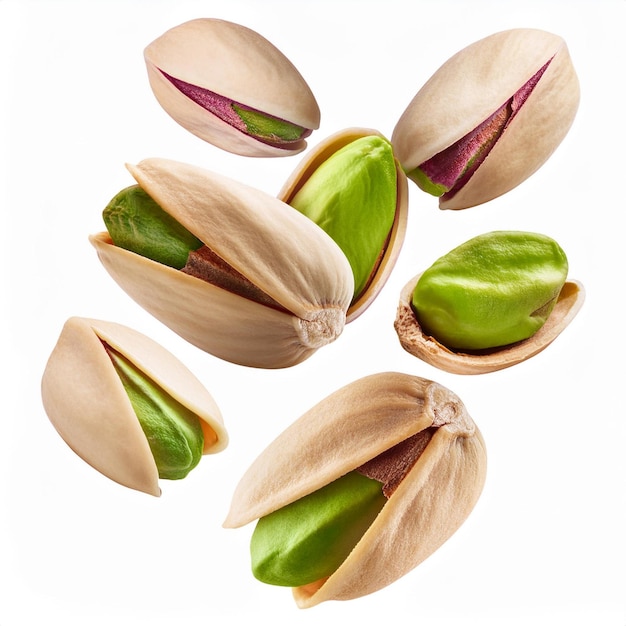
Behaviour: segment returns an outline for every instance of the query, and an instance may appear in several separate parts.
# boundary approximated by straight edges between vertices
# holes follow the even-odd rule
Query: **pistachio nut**
[[[440,368],[455,373],[484,373],[504,368],[529,358],[549,345],[576,315],[584,300],[584,291],[579,282],[567,281],[568,265],[566,255],[556,241],[544,235],[519,231],[495,231],[472,238],[443,256],[424,272],[407,283],[401,294],[395,325],[401,344],[407,351]]]
[[[347,322],[353,321],[371,304],[385,284],[401,250],[406,230],[408,210],[408,187],[406,177],[394,155],[390,142],[376,130],[363,128],[349,128],[333,134],[309,152],[285,183],[277,197],[307,216],[328,233],[344,252],[352,269],[355,286],[354,293],[347,315]]]
[[[180,125],[198,137],[223,149],[240,155],[266,157],[296,154],[307,148],[305,139],[320,123],[319,107],[308,85],[295,67],[273,44],[256,32],[239,24],[217,19],[202,18],[189,21],[170,29],[147,46],[144,53],[150,85],[157,100],[166,112]]]
[[[87,318],[73,317],[67,320],[46,365],[42,378],[41,389],[43,406],[52,424],[71,449],[99,472],[122,485],[156,496],[160,495],[159,478],[183,479],[198,463],[203,454],[217,453],[226,447],[228,440],[221,413],[211,395],[193,374],[171,353],[145,335],[120,324]]]
[[[426,191],[438,196],[440,209],[464,209],[486,202],[511,190],[535,172],[550,156],[566,135],[576,115],[580,97],[578,80],[565,42],[561,37],[541,30],[521,28],[499,32],[469,45],[445,62],[417,93],[400,118],[392,134],[392,145],[409,178]]]
[[[255,575],[269,582],[291,586],[296,603],[302,609],[330,600],[349,600],[375,592],[409,572],[445,542],[467,518],[479,498],[486,477],[486,453],[483,438],[460,399],[446,388],[430,380],[390,371],[360,378],[328,396],[288,427],[256,459],[238,482],[224,526],[233,529],[258,520],[251,547]]]
[[[157,237],[141,234],[141,246],[132,250],[116,244],[109,231],[93,235],[90,239],[107,271],[134,300],[190,343],[225,360],[244,365],[269,368],[287,367],[303,361],[319,348],[336,339],[343,330],[347,310],[353,295],[353,278],[349,263],[338,245],[311,220],[276,198],[228,178],[194,166],[163,159],[147,159],[134,166],[127,166],[139,186],[162,210],[160,214],[148,207],[142,227]],[[173,232],[166,226],[160,225],[163,211],[183,227],[173,235],[190,250],[187,262],[182,270],[150,257],[155,248],[154,239]],[[139,230],[132,211],[121,219],[121,230]],[[117,199],[113,203],[122,207],[134,205]],[[194,237],[203,245],[194,251]],[[189,244],[187,232],[193,235]]]

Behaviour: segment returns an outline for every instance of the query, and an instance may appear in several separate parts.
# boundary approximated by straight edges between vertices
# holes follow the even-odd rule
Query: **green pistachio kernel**
[[[112,199],[103,212],[103,220],[114,244],[119,247],[129,250],[150,259],[180,270],[186,264],[189,253],[201,247],[203,243],[186,229],[164,210],[142,189],[136,184],[121,191]]]
[[[160,478],[173,480],[184,478],[200,461],[203,453],[204,439],[199,417],[170,396],[166,391],[151,380],[124,356],[109,346],[105,344],[106,349],[120,378],[146,437],[155,460]]]
[[[380,511],[386,501],[380,482],[353,471],[312,493],[260,519],[255,527],[250,546],[253,574],[259,580],[268,584],[295,587],[313,582],[332,574],[346,558]]]
[[[395,219],[397,196],[397,171],[391,144],[382,137],[374,135],[360,138],[346,145],[321,164],[297,193],[289,204],[317,223],[340,247],[350,263],[355,279],[355,299],[362,293],[376,269]]]
[[[464,243],[439,259],[421,275],[413,292],[412,307],[423,330],[449,349],[478,350],[503,346],[529,338],[537,332],[549,317],[567,277],[568,265],[565,253],[553,239],[540,234],[516,231],[497,231],[478,236]]]
[[[308,134],[307,130],[302,127],[281,119],[270,116],[258,111],[241,106],[233,103],[232,108],[244,123],[247,134],[255,137],[263,141],[278,142],[292,142],[297,141]]]

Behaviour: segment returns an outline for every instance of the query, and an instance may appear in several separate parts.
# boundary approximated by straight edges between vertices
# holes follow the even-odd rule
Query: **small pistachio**
[[[66,443],[83,459],[102,474],[123,485],[157,496],[161,493],[158,478],[183,479],[198,463],[203,454],[220,452],[229,442],[221,414],[212,397],[187,368],[170,353],[146,336],[122,325],[104,321],[74,317],[67,320],[47,363],[42,379],[42,401],[49,419]]]
[[[410,353],[443,370],[461,374],[480,374],[505,368],[530,358],[547,347],[573,319],[584,302],[584,290],[580,282],[567,281],[568,265],[566,255],[555,241],[544,235],[519,231],[494,231],[471,239],[437,260],[428,270],[410,280],[402,290],[395,323],[395,328],[402,346]]]
[[[283,156],[301,152],[306,146],[305,138],[319,126],[320,112],[313,94],[301,75],[289,60],[273,45],[259,34],[241,25],[222,20],[202,18],[189,21],[170,29],[146,47],[144,54],[150,84],[156,98],[166,112],[183,127],[204,140],[231,152],[248,156]]]
[[[450,349],[475,350],[498,347],[527,339],[533,335],[543,326],[555,305],[568,273],[567,257],[556,241],[544,235],[518,231],[495,231],[472,238],[440,258],[421,275],[413,292],[412,305],[422,329]]]
[[[443,64],[418,92],[400,118],[392,134],[392,144],[409,178],[425,191],[440,197],[439,206],[443,209],[462,209],[486,202],[507,192],[525,180],[545,162],[567,134],[576,114],[580,97],[578,80],[565,42],[557,35],[534,29],[514,29],[494,34],[466,47]]]
[[[329,234],[342,250],[350,263],[355,281],[354,298],[358,298],[366,287],[374,274],[389,236],[396,215],[397,195],[396,163],[390,143],[380,135],[368,135],[355,140],[340,149],[323,162],[288,203],[311,219]]]
[[[309,216],[338,243],[351,266],[356,284],[345,321],[351,322],[364,312],[375,299],[385,284],[394,266],[404,241],[408,210],[408,185],[406,176],[394,155],[389,141],[376,130],[361,128],[349,128],[338,132],[316,145],[299,164],[285,183],[278,196],[281,200]]]
[[[480,495],[486,475],[486,453],[483,438],[458,397],[438,383],[400,373],[388,372],[364,377],[341,388],[314,406],[277,437],[255,460],[238,483],[224,527],[237,528],[258,519],[251,543],[253,573],[266,583],[291,586],[298,607],[307,608],[328,600],[346,600],[363,596],[391,584],[427,558],[457,530],[471,512]]]

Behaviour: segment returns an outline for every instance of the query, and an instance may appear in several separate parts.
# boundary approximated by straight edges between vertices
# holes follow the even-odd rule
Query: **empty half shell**
[[[116,246],[106,231],[89,237],[107,271],[136,302],[185,339],[206,352],[238,364],[267,368],[289,367],[305,360],[319,348],[336,339],[343,330],[353,291],[353,279],[349,264],[336,243],[316,224],[281,201],[258,190],[201,168],[163,159],[147,159],[129,169],[137,182],[162,208],[192,233],[225,264],[257,291],[266,296],[262,302]]]
[[[159,103],[176,122],[195,135],[227,151],[246,156],[285,156],[300,152],[306,148],[305,138],[320,125],[320,110],[308,85],[292,63],[269,41],[251,29],[228,21],[205,18],[192,20],[170,29],[146,47],[144,54],[150,85]]]
[[[396,262],[404,241],[407,226],[408,208],[408,188],[407,179],[398,161],[396,159],[396,202],[395,217],[379,255],[376,265],[364,290],[351,302],[347,314],[347,322],[353,321],[369,307],[384,286]],[[321,165],[340,150],[358,139],[369,137],[383,137],[377,130],[364,128],[349,128],[333,134],[313,148],[302,160],[280,190],[278,197],[286,203],[290,205],[296,195]],[[336,211],[365,211],[362,207],[344,206],[337,203]]]
[[[411,305],[412,295],[421,273],[411,279],[402,289],[394,326],[402,347],[411,354],[441,370],[456,374],[482,374],[504,369],[527,360],[542,351],[552,343],[574,318],[582,306],[585,298],[584,286],[579,282],[574,280],[566,281],[548,318],[541,328],[528,339],[502,347],[472,352],[451,350],[423,331]]]
[[[566,43],[558,35],[535,29],[513,29],[491,35],[466,47],[444,63],[417,93],[400,118],[392,134],[392,143],[408,176],[424,189],[438,196],[440,209],[463,209],[486,202],[511,190],[535,172],[549,157],[565,137],[575,117],[580,99],[579,84]]]
[[[67,320],[46,365],[41,384],[43,406],[52,424],[72,450],[98,471],[122,485],[156,496],[160,495],[159,471],[146,436],[107,349],[112,349],[121,355],[174,401],[196,416],[203,433],[203,454],[217,453],[227,446],[228,438],[220,411],[211,395],[193,374],[175,357],[152,339],[126,326],[101,320],[74,317]]]
[[[298,419],[271,443],[252,464],[237,485],[224,527],[236,528],[268,515],[328,485],[337,479],[382,457],[391,450],[420,438],[420,452],[413,464],[402,468],[400,480],[379,513],[348,556],[329,577],[292,589],[298,607],[307,608],[328,600],[349,600],[377,591],[403,576],[434,552],[459,528],[477,502],[485,481],[487,460],[484,441],[462,402],[454,393],[432,381],[400,373],[389,372],[367,376],[345,386],[323,400]]]

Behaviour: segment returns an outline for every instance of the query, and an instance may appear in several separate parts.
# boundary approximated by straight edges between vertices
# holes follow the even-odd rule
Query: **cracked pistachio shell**
[[[156,98],[163,108],[176,122],[195,135],[223,149],[240,155],[261,157],[284,156],[301,152],[307,145],[303,138],[281,144],[269,137],[262,141],[255,137],[248,128],[241,128],[240,121],[233,113],[232,104],[301,127],[306,135],[320,126],[320,112],[316,100],[305,80],[294,66],[274,45],[254,31],[241,25],[218,19],[201,18],[189,21],[170,29],[146,47],[144,54],[150,84]],[[164,73],[197,89],[202,100],[216,105],[223,115],[217,115],[187,96],[166,77]]]
[[[347,314],[347,322],[351,322],[359,316],[370,306],[386,283],[395,264],[403,244],[407,226],[408,206],[408,188],[407,179],[399,163],[396,158],[397,185],[395,218],[376,267],[367,285],[360,295],[351,302]],[[372,136],[384,137],[377,130],[364,128],[348,128],[333,134],[313,148],[302,160],[280,190],[278,197],[289,205],[298,192],[318,168],[337,152],[357,139]],[[355,207],[346,207],[348,211]]]
[[[146,438],[119,376],[102,342],[107,344],[130,360],[137,368],[198,417],[204,434],[204,454],[218,453],[227,446],[228,438],[220,411],[211,395],[193,374],[171,353],[145,335],[123,325],[94,319],[73,317],[67,320],[46,365],[41,382],[42,402],[50,421],[63,439],[76,454],[101,473],[122,485],[156,496],[160,495],[158,469]]]
[[[319,348],[336,339],[343,329],[353,290],[353,279],[349,264],[340,249],[324,231],[307,218],[276,198],[233,180],[195,166],[163,159],[148,159],[128,168],[138,183],[160,206],[220,257],[276,302],[279,308],[262,304],[114,245],[106,231],[89,237],[107,271],[136,302],[190,343],[220,358],[243,365],[266,368],[288,367],[305,360]]]
[[[240,527],[277,510],[327,485],[406,439],[427,428],[436,427],[435,433],[422,454],[400,483],[348,557],[328,578],[292,590],[299,608],[307,608],[328,600],[349,600],[377,591],[403,576],[434,552],[460,527],[475,505],[483,488],[486,472],[486,450],[481,434],[458,397],[443,386],[425,379],[400,373],[387,372],[367,376],[345,386],[324,399],[296,421],[268,446],[252,464],[237,485],[224,526],[228,528]]]
[[[585,298],[584,286],[579,282],[574,280],[566,281],[548,318],[538,331],[528,339],[498,348],[469,352],[451,350],[423,331],[418,321],[411,305],[413,293],[421,274],[411,279],[402,289],[394,326],[402,347],[411,354],[441,370],[456,374],[484,374],[507,368],[522,362],[536,355],[550,345],[574,318],[582,306]]]
[[[445,194],[439,198],[440,209],[464,209],[486,202],[511,190],[535,172],[550,156],[566,135],[576,115],[580,97],[578,80],[565,42],[561,37],[544,31],[532,29],[513,29],[491,35],[466,47],[444,63],[417,93],[400,118],[392,134],[392,143],[407,174],[473,131],[519,91],[549,61],[548,66],[528,97],[519,108],[486,158],[463,187],[453,195]]]

